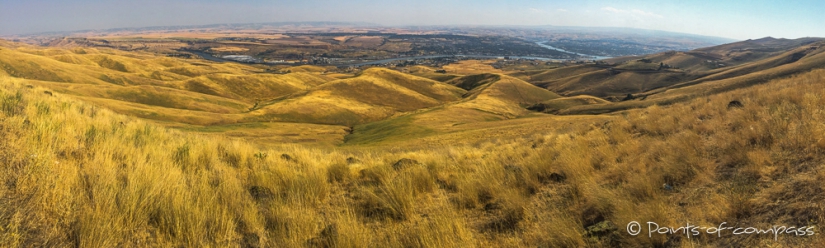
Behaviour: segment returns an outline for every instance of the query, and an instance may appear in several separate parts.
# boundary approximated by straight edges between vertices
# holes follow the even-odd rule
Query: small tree
[[[627,94],[625,98],[622,99],[622,101],[626,101],[635,99],[635,97],[631,94]]]

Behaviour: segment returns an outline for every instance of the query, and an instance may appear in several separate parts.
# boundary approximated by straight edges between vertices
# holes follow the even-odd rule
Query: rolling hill
[[[489,61],[464,61],[444,67],[445,71],[437,72],[438,68],[416,66],[395,70],[374,68],[351,74],[336,72],[335,68],[315,66],[279,67],[279,74],[268,73],[267,69],[234,63],[218,63],[200,60],[160,57],[150,53],[121,51],[105,48],[75,47],[37,47],[5,41],[0,51],[0,74],[29,80],[29,84],[49,88],[53,93],[68,94],[119,112],[151,120],[170,127],[209,133],[236,131],[236,137],[252,138],[264,133],[282,136],[266,140],[290,140],[290,135],[299,134],[294,140],[323,140],[332,144],[403,140],[410,137],[455,133],[467,128],[492,128],[508,126],[511,120],[520,119],[538,120],[550,117],[529,110],[561,115],[596,114],[676,102],[747,86],[825,66],[825,40],[814,38],[792,40],[764,38],[681,52],[667,52],[643,56],[616,58],[596,63],[573,64],[552,69],[507,71],[493,70]],[[285,131],[272,133],[261,127],[283,126]],[[300,124],[316,127],[321,130],[314,134]],[[317,138],[329,133],[331,138]]]
[[[357,126],[354,136],[367,144],[330,148],[317,148],[290,144],[295,141],[280,139],[283,130],[294,130],[295,137],[314,139],[305,128],[340,134],[342,130],[320,125],[273,123],[213,127],[215,132],[233,129],[224,135],[203,135],[177,131],[128,115],[117,114],[93,102],[67,94],[46,94],[51,88],[32,85],[33,80],[0,75],[0,183],[0,243],[10,246],[69,246],[92,247],[132,246],[189,247],[319,246],[464,247],[563,247],[772,246],[785,247],[824,244],[823,235],[734,235],[681,238],[670,235],[625,235],[623,225],[642,219],[673,226],[689,223],[713,227],[722,222],[768,229],[773,226],[818,226],[824,221],[825,137],[822,108],[825,103],[825,70],[819,69],[778,80],[665,106],[654,106],[613,115],[556,116],[536,113],[507,120],[455,123],[452,131],[421,117],[438,112],[459,120],[461,110],[472,118],[485,111],[455,106],[487,97],[512,105],[527,100],[501,88],[545,90],[504,75],[486,75],[487,83],[471,83],[474,97],[380,121]],[[261,147],[226,136],[248,136],[243,129],[277,137],[256,137],[290,145]],[[370,142],[361,130],[379,134],[382,127],[405,139],[383,140],[376,136]],[[741,101],[741,107],[726,107],[733,98]],[[571,100],[557,98],[542,100],[546,103]]]
[[[442,82],[444,82],[463,76],[459,74],[447,73],[446,70],[441,72],[437,69],[435,69],[425,66],[416,65],[406,69],[406,72],[413,75],[430,79]]]
[[[762,39],[685,52],[671,52],[542,70],[490,70],[490,62],[468,61],[448,66],[445,74],[423,66],[409,68],[409,73],[376,67],[352,73],[313,66],[267,68],[97,48],[49,48],[0,41],[0,180],[0,244],[11,246],[134,247],[147,246],[174,247],[587,247],[792,246],[825,243],[823,236],[726,235],[687,239],[680,235],[624,235],[624,224],[641,220],[677,226],[687,222],[711,226],[724,222],[742,226],[802,225],[819,226],[825,219],[825,186],[825,129],[822,108],[825,103],[825,41],[813,39],[790,40]]]
[[[532,85],[519,79],[500,74],[479,74],[457,78],[447,82],[453,85],[466,90],[461,100],[429,109],[425,109],[383,120],[356,126],[352,135],[347,136],[347,142],[353,144],[368,144],[402,142],[409,139],[417,139],[433,135],[440,135],[470,130],[507,130],[517,123],[524,124],[524,122],[513,120],[517,118],[537,115],[524,108],[531,105],[560,97],[556,94]],[[537,125],[541,120],[533,119]],[[516,132],[529,132],[527,129]]]
[[[580,106],[596,104],[608,104],[611,102],[597,97],[585,95],[578,95],[580,96],[567,97],[563,97],[541,102],[529,107],[528,109],[541,112],[554,114],[559,113],[559,111],[577,106]]]
[[[120,51],[111,49],[82,47],[46,48],[5,41],[0,49],[0,74],[28,80],[28,84],[48,88],[50,94],[67,94],[122,113],[152,120],[167,126],[184,128],[188,130],[214,130],[205,127],[249,123],[253,126],[268,125],[254,120],[256,116],[249,113],[270,102],[306,92],[315,87],[337,79],[325,75],[323,68],[306,66],[296,68],[294,72],[283,74],[269,74],[264,69],[233,63],[216,63],[208,61],[162,57],[149,53]],[[296,126],[286,124],[282,126],[295,128],[296,132],[284,131],[284,138],[293,133],[307,132]],[[345,127],[336,127],[343,133],[334,135],[338,141],[343,139]],[[318,131],[318,133],[331,133],[328,131]]]
[[[697,96],[711,94],[766,82],[770,80],[825,67],[825,62],[822,48],[825,44],[825,39],[819,38],[782,39],[764,38],[756,40],[750,40],[684,52],[667,52],[642,56],[615,58],[592,64],[577,65],[529,73],[513,73],[513,75],[537,85],[566,96],[589,95],[611,100],[612,103],[589,104],[585,106],[573,106],[565,110],[554,110],[555,113],[568,114],[586,114],[603,113],[656,104],[666,104],[691,99]],[[621,100],[633,100],[625,103]]]
[[[462,100],[467,91],[449,84],[391,70],[375,68],[352,75],[327,76],[327,68],[312,66],[300,66],[281,69],[281,74],[271,74],[262,69],[234,63],[216,63],[206,61],[159,57],[148,53],[126,52],[104,48],[73,47],[61,48],[41,48],[20,44],[16,46],[7,45],[1,49],[0,71],[13,77],[27,79],[29,84],[50,89],[50,94],[67,94],[121,113],[148,119],[169,127],[212,134],[234,132],[233,136],[258,140],[309,142],[323,140],[329,144],[339,144],[352,126],[386,119],[399,114],[435,107]],[[275,126],[288,129],[275,133],[260,128]],[[277,134],[281,138],[257,139],[256,135]],[[517,105],[505,111],[524,112]]]
[[[816,48],[822,46],[823,38],[803,38],[794,40],[782,39],[765,38],[757,40],[751,40],[698,49],[686,52],[667,52],[648,55],[608,59],[599,63],[571,66],[528,74],[514,74],[532,83],[566,96],[584,94],[602,97],[621,97],[628,94],[635,94],[658,89],[713,80],[717,80],[739,76],[760,71],[795,62],[808,54],[817,53]]]
[[[316,142],[320,140],[332,144],[339,144],[354,126],[376,122],[374,127],[383,126],[382,122],[395,123],[415,117],[415,125],[426,123],[425,127],[450,128],[438,132],[443,133],[459,130],[453,125],[476,125],[494,120],[506,120],[533,114],[524,107],[560,96],[549,91],[535,87],[521,80],[500,74],[482,74],[463,77],[447,74],[450,82],[444,83],[391,70],[374,68],[340,80],[324,76],[321,67],[302,66],[286,74],[269,74],[253,73],[256,69],[242,66],[166,58],[141,58],[139,53],[134,55],[113,50],[84,48],[59,49],[49,48],[45,51],[25,46],[25,52],[8,49],[25,59],[8,64],[26,64],[24,60],[35,60],[32,64],[51,63],[73,73],[57,73],[58,82],[45,80],[29,80],[30,84],[48,88],[53,92],[73,95],[80,99],[106,107],[117,112],[152,120],[166,126],[203,133],[221,134],[264,142]],[[516,124],[502,123],[486,126],[503,130]],[[419,67],[417,72],[443,76],[428,68]],[[35,72],[16,76],[32,79],[51,79],[37,77]],[[59,80],[63,77],[86,77],[98,80]],[[266,127],[286,128],[284,131],[270,132]],[[260,139],[261,135],[272,135],[267,139]],[[358,134],[368,129],[356,128]],[[107,62],[102,65],[93,59]],[[522,120],[519,125],[528,127]],[[464,63],[473,67],[476,63]],[[86,58],[92,53],[95,58]]]
[[[249,113],[263,120],[345,125],[349,126],[383,119],[398,113],[433,107],[450,102],[459,100],[465,91],[459,88],[447,84],[386,69],[373,68],[364,71],[356,77],[333,81],[320,85],[300,94],[274,102],[256,111]]]

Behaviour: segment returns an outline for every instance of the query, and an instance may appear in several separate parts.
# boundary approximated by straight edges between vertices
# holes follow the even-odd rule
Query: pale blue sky
[[[0,35],[20,34],[42,32],[131,27],[232,23],[311,21],[366,22],[384,25],[539,25],[643,28],[741,39],[758,38],[769,36],[780,38],[825,37],[825,1],[721,1],[667,0],[651,1],[545,1],[525,0],[503,1],[429,0],[414,1],[370,0],[336,1],[308,0],[301,1],[225,0],[178,0],[112,1],[78,0],[46,1],[42,0],[0,0]]]

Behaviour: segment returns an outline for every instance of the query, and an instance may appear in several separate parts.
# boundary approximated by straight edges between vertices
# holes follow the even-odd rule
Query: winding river
[[[573,52],[564,50],[563,49],[554,47],[546,44],[548,42],[536,42],[536,44],[542,47],[549,49],[566,53],[574,54],[580,56],[593,59],[596,60],[600,60],[612,58],[613,57],[600,56],[590,55]]]
[[[383,64],[398,61],[426,59],[445,58],[453,57],[460,58],[469,58],[492,59],[503,57],[507,57],[513,59],[518,59],[539,60],[544,61],[553,60],[553,58],[538,57],[532,56],[507,56],[499,55],[501,56],[489,55],[424,55],[420,56],[416,56],[392,58],[370,61],[350,63],[331,64],[337,66],[353,66],[357,67],[359,66]],[[544,41],[534,42],[541,47],[561,52],[578,55],[585,58],[597,60],[612,58],[610,57],[589,55],[568,51],[548,45]],[[251,62],[244,62],[226,59],[212,55],[208,53],[199,51],[187,50],[187,51],[195,54],[207,60],[218,62],[226,62],[249,63]],[[269,64],[264,62],[259,64]]]

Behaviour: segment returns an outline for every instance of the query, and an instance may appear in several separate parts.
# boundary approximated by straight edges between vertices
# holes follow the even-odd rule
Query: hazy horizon
[[[366,0],[342,2],[334,1],[267,1],[257,0],[235,1],[218,0],[196,1],[187,0],[126,2],[97,2],[89,0],[72,0],[55,3],[39,0],[21,2],[0,0],[0,35],[18,35],[49,32],[127,28],[244,23],[299,22],[329,22],[372,23],[384,26],[540,26],[581,27],[614,27],[656,30],[744,40],[769,36],[779,38],[825,37],[825,30],[818,26],[825,22],[825,16],[819,14],[817,10],[825,8],[825,2],[809,1],[786,3],[767,1],[738,1],[716,2],[692,1],[666,2],[624,1],[578,1],[574,2],[517,0],[504,3],[492,1],[424,1],[400,3]]]

